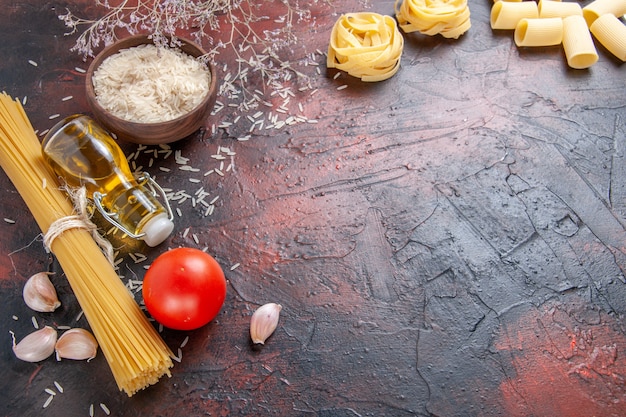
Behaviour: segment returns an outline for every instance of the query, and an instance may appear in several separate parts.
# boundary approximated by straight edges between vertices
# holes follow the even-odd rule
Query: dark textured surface
[[[129,399],[118,390],[102,354],[89,364],[49,359],[39,364],[22,363],[12,356],[10,330],[20,337],[32,331],[31,315],[41,324],[87,326],[84,318],[75,323],[79,309],[57,265],[43,250],[36,225],[7,177],[0,174],[0,216],[16,223],[0,222],[0,357],[2,372],[0,416],[89,415],[90,404],[102,416],[101,402],[115,415],[146,415],[493,416],[626,416],[626,260],[625,67],[598,46],[600,61],[589,70],[570,70],[559,47],[518,50],[510,32],[493,33],[489,26],[490,0],[470,0],[472,29],[458,41],[407,35],[401,70],[387,82],[365,85],[344,75],[326,74],[324,57],[317,55],[321,76],[310,65],[306,69],[317,92],[297,95],[306,116],[319,123],[255,131],[247,142],[236,141],[251,127],[246,120],[212,134],[210,126],[237,117],[225,110],[207,120],[206,129],[175,146],[200,173],[216,167],[215,150],[220,145],[235,151],[235,169],[223,177],[197,174],[202,184],[189,184],[190,173],[180,170],[172,157],[151,165],[151,152],[142,152],[134,162],[156,176],[162,186],[192,192],[201,185],[218,199],[214,213],[204,217],[204,208],[177,201],[176,231],[165,245],[204,247],[223,264],[229,283],[227,302],[215,322],[192,333],[163,330],[163,338],[175,351],[188,334],[189,340],[171,377]],[[88,9],[79,2],[4,1],[0,21],[0,88],[17,97],[28,96],[26,109],[36,129],[50,128],[49,115],[87,112],[82,75],[73,68],[89,65],[69,50],[73,43],[56,17],[67,5],[75,11]],[[302,43],[288,52],[293,62],[327,46],[330,28],[340,13],[365,9],[364,3],[348,0],[314,8],[316,24],[297,29]],[[32,314],[21,300],[21,287],[29,275],[50,268],[59,273],[53,277],[64,306],[53,314]],[[251,349],[247,329],[253,309],[269,301],[284,305],[279,328],[262,350]],[[121,247],[123,279],[141,278],[146,265],[166,248]],[[46,410],[41,409],[55,380],[64,387]],[[394,6],[388,0],[366,9],[391,15]],[[136,264],[126,253],[144,253],[147,261]],[[226,54],[220,58],[234,66],[234,58]]]

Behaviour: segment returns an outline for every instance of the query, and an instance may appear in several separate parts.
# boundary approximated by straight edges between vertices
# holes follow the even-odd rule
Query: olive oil
[[[156,189],[160,190],[164,200],[168,202],[159,186],[146,173],[139,179],[135,179],[124,154],[111,135],[86,115],[73,115],[61,121],[50,130],[42,142],[43,158],[60,178],[71,187],[85,187],[88,197],[92,199],[105,218],[131,237],[142,239],[150,246],[155,246],[162,242],[173,230],[171,210],[165,208],[156,197]]]

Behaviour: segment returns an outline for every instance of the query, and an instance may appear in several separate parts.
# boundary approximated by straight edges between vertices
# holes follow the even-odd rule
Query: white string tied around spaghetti
[[[51,246],[54,240],[67,230],[75,228],[87,229],[110,263],[114,266],[114,253],[112,245],[108,240],[101,236],[96,225],[91,220],[87,208],[87,200],[85,187],[72,189],[66,186],[65,190],[72,200],[75,214],[66,216],[58,219],[53,222],[43,237],[44,245],[47,251],[51,252]]]

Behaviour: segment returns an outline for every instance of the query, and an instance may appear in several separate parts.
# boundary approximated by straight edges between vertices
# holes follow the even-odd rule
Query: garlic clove
[[[254,344],[259,344],[263,345],[267,339],[273,334],[278,324],[280,312],[282,308],[281,304],[269,303],[258,308],[252,315],[250,325],[250,332],[251,338]]]
[[[54,351],[57,340],[57,331],[50,326],[46,326],[30,334],[23,338],[20,342],[16,344],[14,335],[12,332],[13,342],[13,351],[18,359],[29,362],[40,362],[51,356]]]
[[[39,272],[30,277],[24,286],[23,291],[23,298],[28,307],[38,312],[53,312],[62,304],[58,299],[56,291],[46,272]]]
[[[78,360],[91,360],[96,356],[98,344],[94,336],[87,330],[80,328],[73,328],[63,333],[59,338],[55,347],[57,360],[65,359]]]

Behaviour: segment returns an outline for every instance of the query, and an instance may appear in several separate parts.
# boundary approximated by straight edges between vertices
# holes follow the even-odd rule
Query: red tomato
[[[216,260],[208,254],[200,250],[192,248],[177,248],[168,251],[157,257],[146,272],[144,279],[142,292],[147,309],[154,319],[166,327],[178,330],[189,330],[196,329],[210,322],[219,312],[224,302],[226,294],[226,280],[222,269]]]

